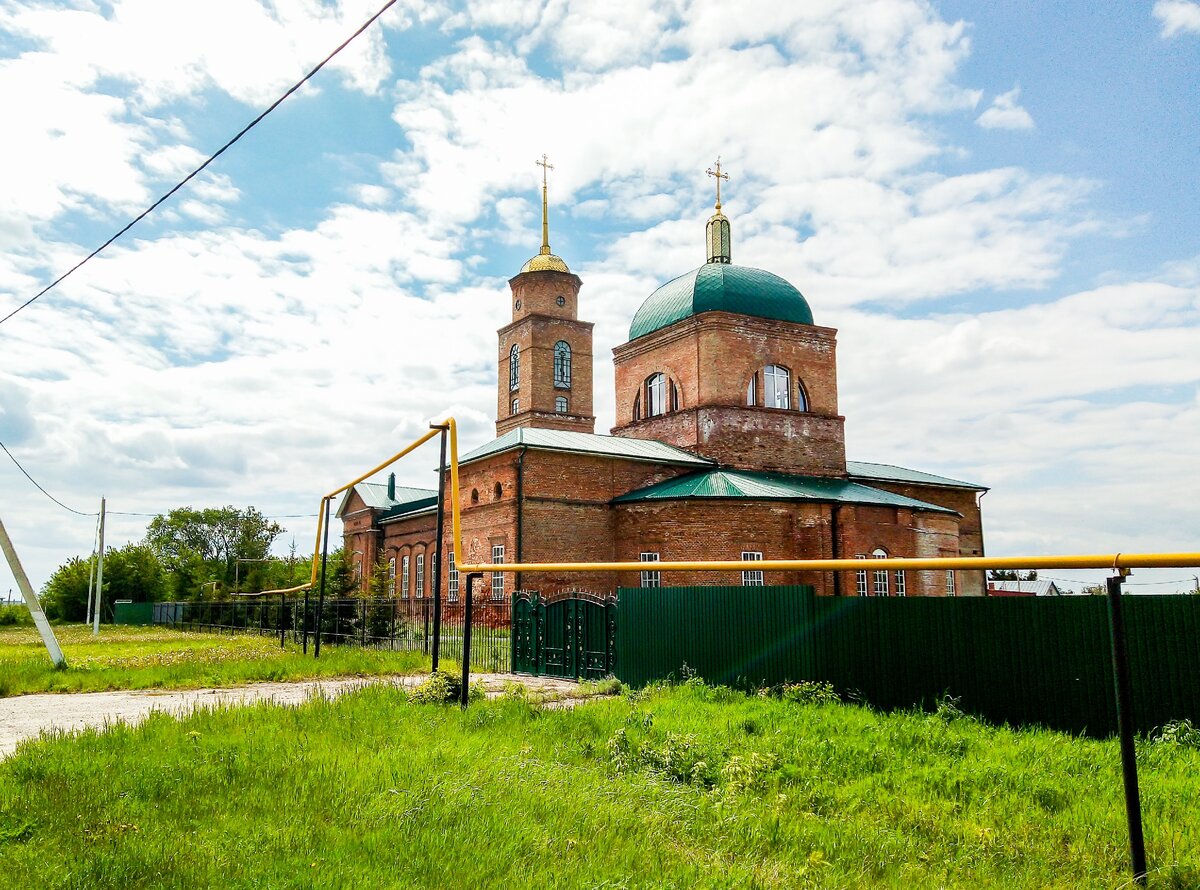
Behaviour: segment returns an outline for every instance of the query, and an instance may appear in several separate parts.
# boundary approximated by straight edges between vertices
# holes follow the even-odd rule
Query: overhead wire
[[[60,507],[74,514],[82,516],[94,516],[98,515],[97,513],[80,511],[68,506],[52,495],[35,479],[25,469],[17,459],[7,448],[1,441],[0,447],[12,461],[26,478],[44,495]]]
[[[231,147],[323,68],[331,60],[395,4],[398,0],[389,0],[350,36],[275,101],[201,164],[111,237],[40,291],[0,319],[1,325],[39,299],[112,244],[171,197]]]

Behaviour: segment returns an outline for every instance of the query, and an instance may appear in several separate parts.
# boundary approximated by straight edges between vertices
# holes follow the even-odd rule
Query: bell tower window
[[[568,413],[568,398],[561,396],[555,398],[555,413],[564,414]]]
[[[564,389],[570,389],[572,376],[572,353],[570,345],[565,340],[560,340],[554,346],[554,387]]]
[[[511,349],[509,355],[509,379],[510,391],[517,390],[520,385],[520,349],[518,345],[514,344]]]
[[[764,403],[766,407],[781,409],[790,409],[790,372],[785,368],[775,365],[768,365],[764,370]]]
[[[666,379],[663,373],[659,372],[650,376],[645,382],[646,400],[645,416],[650,417],[665,414]]]

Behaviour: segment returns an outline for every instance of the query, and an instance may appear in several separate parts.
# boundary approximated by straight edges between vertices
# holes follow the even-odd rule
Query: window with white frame
[[[568,411],[568,398],[561,396],[555,398],[555,412],[561,414],[566,414]]]
[[[503,598],[504,592],[504,577],[503,572],[492,571],[491,576],[491,595],[493,600],[499,600]],[[500,564],[504,563],[505,548],[502,544],[492,546],[492,564]]]
[[[520,350],[519,345],[515,344],[510,349],[509,365],[510,390],[515,390],[519,388],[520,382]]]
[[[640,572],[641,578],[641,588],[656,588],[660,587],[660,572],[651,570]],[[660,554],[657,552],[641,552],[639,558],[641,563],[656,563],[660,561]]]
[[[956,583],[955,572],[952,570],[947,570],[946,574],[945,591],[947,596],[951,597],[956,596]]]
[[[887,570],[875,570],[873,573],[873,592],[875,596],[883,596],[885,597],[889,595],[888,584],[889,579]],[[878,559],[886,559],[888,555],[885,550],[880,548],[872,551],[872,557]]]
[[[423,553],[416,556],[415,579],[415,598],[423,598],[424,594],[424,568],[425,558]]]
[[[896,570],[894,574],[895,576],[895,592],[898,597],[906,597],[906,580],[904,570]]]
[[[401,565],[401,598],[407,599],[409,597],[410,565],[410,555],[403,555]]]
[[[746,570],[741,572],[741,580],[742,586],[764,586],[764,572],[759,568],[758,570]],[[742,551],[741,556],[742,561],[761,561],[763,557],[762,551]]]
[[[394,556],[389,559],[388,568],[388,574],[389,594],[394,596],[396,577],[396,560]]]
[[[570,345],[565,341],[560,340],[554,346],[554,384],[555,388],[570,389],[572,380],[572,353]]]
[[[651,417],[664,414],[666,409],[666,379],[663,373],[659,372],[650,376],[645,382],[646,402],[645,417]]]
[[[746,404],[749,406],[755,406],[757,403],[757,374],[752,374],[747,385],[746,396]]]
[[[764,380],[764,404],[768,407],[782,409],[790,409],[790,372],[785,368],[775,365],[767,365],[763,372]]]
[[[511,402],[511,406],[510,414],[514,415],[520,412],[520,398],[514,398]]]
[[[451,549],[448,554],[448,598],[449,602],[457,602],[459,597],[459,574],[456,565],[454,552]]]
[[[868,594],[868,574],[866,569],[856,570],[856,595],[860,597],[866,597]],[[856,554],[855,558],[864,560],[868,557],[864,554]]]

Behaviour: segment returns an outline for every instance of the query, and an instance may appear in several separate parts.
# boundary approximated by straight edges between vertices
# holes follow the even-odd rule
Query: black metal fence
[[[352,645],[367,648],[432,653],[434,608],[433,598],[385,599],[326,599],[318,612],[318,599],[286,599],[274,597],[246,597],[224,602],[168,602],[155,604],[154,623],[186,631],[260,634],[314,647],[319,632],[322,645]],[[507,593],[499,598],[488,594],[474,601],[472,610],[471,669],[488,672],[510,672],[512,660],[511,624],[512,597]],[[461,601],[442,602],[439,657],[461,663],[465,612]]]

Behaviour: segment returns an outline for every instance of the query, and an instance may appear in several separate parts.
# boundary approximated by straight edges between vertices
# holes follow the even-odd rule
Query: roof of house
[[[437,490],[400,486],[396,486],[394,498],[388,498],[388,485],[380,483],[360,483],[344,494],[335,514],[338,519],[342,518],[352,493],[357,493],[367,508],[384,511],[380,518],[388,518],[423,508],[435,503],[437,499]]]
[[[804,476],[726,469],[707,469],[631,491],[614,499],[613,503],[630,503],[653,500],[716,499],[794,500],[888,506],[958,515],[956,511],[844,479]]]
[[[580,432],[518,427],[460,457],[459,464],[464,464],[521,447],[536,449],[687,466],[713,466],[713,461],[658,441],[608,436]]]
[[[847,461],[848,475],[853,479],[921,484],[970,489],[980,491],[988,491],[988,487],[972,483],[910,469],[884,464],[856,461]]]
[[[1005,581],[999,580],[988,580],[987,585],[989,591],[999,591],[1007,593],[1019,593],[1038,596],[1044,596],[1061,595],[1062,591],[1059,590],[1053,581],[1037,579],[1020,581],[1010,580]]]

